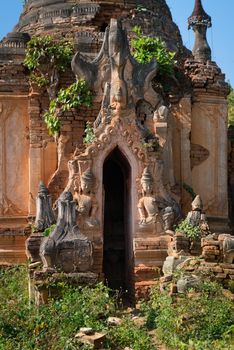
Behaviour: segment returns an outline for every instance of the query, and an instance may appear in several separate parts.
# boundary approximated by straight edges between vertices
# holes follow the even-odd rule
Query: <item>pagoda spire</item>
[[[207,32],[207,28],[211,27],[212,25],[211,17],[206,13],[202,5],[202,4],[201,0],[195,0],[195,4],[194,9],[191,15],[188,19],[188,29],[192,28],[195,33],[195,43],[192,52],[195,59],[200,61],[204,61],[211,60],[211,50],[207,41],[206,32]]]

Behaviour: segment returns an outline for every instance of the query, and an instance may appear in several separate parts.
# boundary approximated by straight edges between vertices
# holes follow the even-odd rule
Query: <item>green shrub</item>
[[[129,347],[135,350],[155,350],[155,346],[152,343],[148,334],[147,333],[146,329],[140,327],[136,325],[129,318],[125,318],[120,326],[116,327],[109,331],[108,336],[107,342],[106,346],[110,349],[124,349],[125,347]]]
[[[187,219],[185,219],[176,227],[175,231],[177,232],[181,232],[185,234],[188,237],[192,239],[196,239],[200,237],[201,232],[200,228],[197,226],[192,226]]]
[[[0,293],[1,298],[0,311],[0,349],[9,350],[58,350],[69,349],[68,345],[78,331],[80,327],[92,327],[96,332],[107,328],[106,322],[107,317],[115,312],[116,301],[114,297],[110,297],[108,288],[102,284],[98,284],[95,288],[72,288],[64,285],[61,298],[56,300],[51,299],[48,304],[40,306],[39,309],[29,304],[28,295],[28,285],[26,267],[15,267],[17,268],[0,270],[0,282],[1,286]]]
[[[69,41],[63,40],[58,41],[54,39],[50,36],[45,36],[43,37],[33,37],[27,44],[26,54],[24,62],[25,66],[29,69],[31,73],[30,78],[33,81],[40,87],[42,87],[50,84],[52,77],[55,71],[60,72],[64,72],[71,62],[72,56],[74,54],[74,50],[73,46]]]
[[[143,311],[147,316],[149,326],[156,329],[156,334],[160,340],[172,349],[181,350],[199,350],[220,349],[225,350],[232,349],[234,330],[234,304],[223,295],[221,287],[216,282],[204,282],[200,292],[192,296],[186,295],[181,296],[175,301],[167,294],[162,294],[157,287],[152,290],[150,301],[143,304]]]
[[[162,75],[171,76],[174,72],[174,67],[176,62],[174,56],[175,58],[175,53],[168,50],[165,43],[160,38],[154,37],[144,36],[141,30],[137,25],[133,30],[136,35],[136,37],[131,40],[131,44],[133,51],[133,55],[136,60],[140,63],[144,64],[150,62],[154,57],[159,65],[159,70]]]
[[[65,112],[70,110],[73,108],[78,109],[82,106],[90,107],[92,104],[92,99],[93,97],[87,83],[84,79],[80,79],[66,88],[60,89],[58,93],[56,98],[51,100],[48,111],[45,112],[43,116],[45,123],[46,123],[49,135],[54,135],[59,133],[61,125],[59,118],[59,116]]]

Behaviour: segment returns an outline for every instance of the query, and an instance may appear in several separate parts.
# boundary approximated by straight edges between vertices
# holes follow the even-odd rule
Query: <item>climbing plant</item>
[[[65,71],[70,64],[74,51],[73,45],[69,41],[65,40],[56,41],[55,39],[50,36],[46,36],[42,37],[33,37],[27,44],[26,54],[24,62],[25,66],[29,69],[30,73],[30,80],[37,84],[40,88],[46,86],[50,99],[56,98],[55,97],[59,80],[59,74]]]
[[[133,55],[138,62],[144,64],[150,62],[154,57],[159,65],[159,70],[161,75],[165,75],[169,76],[173,75],[174,70],[174,66],[176,62],[175,57],[176,53],[168,50],[164,41],[157,37],[150,37],[143,34],[141,28],[138,26],[136,26],[132,29],[136,36],[131,41],[131,48],[132,46]]]
[[[60,129],[61,125],[59,118],[59,116],[65,112],[70,110],[74,108],[78,110],[82,106],[90,107],[92,104],[92,99],[93,97],[91,91],[89,90],[87,82],[83,79],[80,79],[66,88],[60,89],[58,93],[56,98],[50,101],[49,109],[44,113],[43,117],[48,129],[49,135],[54,135],[58,134]]]
[[[90,144],[96,140],[96,135],[95,137],[94,131],[92,125],[92,123],[88,121],[86,123],[85,131],[84,129],[85,135],[83,139],[83,143],[86,145],[89,145]]]
[[[83,105],[84,106],[90,107],[92,103],[92,95],[85,80],[83,79],[78,80],[66,88],[62,88],[58,91],[59,76],[61,72],[64,72],[70,66],[74,50],[73,46],[69,41],[63,40],[58,41],[50,36],[46,36],[42,37],[35,37],[30,40],[27,45],[26,54],[24,62],[25,66],[30,70],[30,80],[36,84],[40,88],[45,87],[47,90],[50,102],[48,110],[43,115],[49,134],[54,136],[58,134],[60,130],[61,124],[59,116],[73,108],[78,109]]]

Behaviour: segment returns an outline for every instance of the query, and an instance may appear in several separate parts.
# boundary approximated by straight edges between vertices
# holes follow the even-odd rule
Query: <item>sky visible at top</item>
[[[231,84],[234,88],[234,0],[202,0],[205,11],[212,17],[212,28],[208,30],[207,35],[208,41],[212,51],[212,60],[216,61],[222,70],[226,75],[226,80],[230,81]],[[181,33],[184,45],[190,49],[192,49],[194,41],[193,30],[188,31],[187,26],[187,18],[191,15],[194,5],[195,0],[166,0],[167,3],[171,11],[174,22],[178,25]],[[14,25],[18,22],[19,16],[22,10],[22,0],[0,0],[0,39],[13,29]]]

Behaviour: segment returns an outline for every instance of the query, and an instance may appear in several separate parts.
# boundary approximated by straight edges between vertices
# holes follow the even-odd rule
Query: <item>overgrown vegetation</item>
[[[200,293],[195,293],[191,290],[186,294],[178,297],[176,301],[166,292],[160,293],[158,286],[152,289],[150,300],[142,305],[142,309],[147,319],[147,324],[149,328],[154,329],[158,338],[171,349],[176,350],[230,350],[234,349],[234,307],[233,302],[227,299],[222,293],[222,289],[216,282],[205,282],[201,286]]]
[[[234,126],[234,90],[232,87],[231,90],[228,96],[228,122],[229,126]]]
[[[48,129],[49,135],[55,136],[59,133],[61,125],[59,118],[63,113],[72,109],[73,108],[78,109],[82,106],[90,107],[92,103],[92,95],[85,80],[81,79],[72,84],[66,88],[62,88],[58,91],[59,80],[61,72],[65,72],[70,65],[74,51],[73,45],[69,41],[65,40],[56,41],[50,36],[32,38],[27,45],[26,56],[24,62],[25,66],[30,70],[30,80],[36,84],[40,88],[46,88],[50,100],[49,109],[44,113],[43,117]]]
[[[143,35],[141,28],[136,25],[133,29],[134,34],[135,32],[136,37],[131,40],[131,44],[133,51],[133,55],[138,62],[144,64],[150,62],[154,57],[159,65],[159,71],[162,76],[172,76],[174,72],[174,67],[176,62],[175,59],[175,53],[168,50],[165,43],[160,38],[156,37],[152,37]]]
[[[71,62],[72,57],[74,53],[73,45],[69,41],[65,40],[56,41],[50,36],[46,36],[42,37],[33,37],[27,44],[26,54],[24,62],[25,66],[30,70],[30,79],[34,82],[40,87],[46,87],[51,90],[51,84],[54,88],[58,83],[58,77],[60,72],[64,72]]]
[[[86,124],[85,131],[84,129],[84,134],[83,143],[86,145],[88,145],[92,143],[96,140],[96,136],[95,136],[93,127],[91,122],[87,121]]]
[[[57,224],[52,224],[52,225],[44,230],[43,235],[45,237],[46,237],[50,236],[54,229],[55,229],[56,225]]]
[[[196,239],[200,236],[201,232],[199,227],[197,226],[192,226],[187,219],[185,219],[176,227],[175,231],[177,232],[181,232],[185,234],[188,237],[192,239]]]
[[[68,87],[64,89],[64,88],[60,89],[58,93],[56,98],[50,101],[49,109],[44,113],[43,117],[48,129],[49,135],[55,135],[59,132],[61,125],[59,118],[63,113],[70,110],[74,108],[78,110],[82,106],[91,107],[92,103],[92,95],[87,83],[84,79],[80,79]]]
[[[110,290],[101,283],[93,288],[84,287],[75,289],[67,286],[65,282],[58,282],[62,294],[59,299],[50,299],[48,304],[37,308],[29,304],[28,295],[26,267],[19,267],[0,269],[0,296],[1,300],[0,309],[0,350],[7,350],[91,350],[89,345],[81,345],[75,336],[81,327],[90,327],[97,331],[106,331],[105,349],[115,349],[122,350],[126,347],[136,350],[156,350],[157,346],[152,343],[152,335],[173,350],[234,350],[234,304],[224,296],[222,289],[217,283],[205,281],[197,292],[189,290],[187,294],[176,297],[169,296],[168,292],[160,292],[158,287],[154,287],[151,292],[150,299],[141,303],[141,312],[145,318],[145,325],[141,326],[134,323],[129,314],[122,310],[118,310],[116,296],[110,296]],[[122,322],[119,326],[109,327],[107,323],[107,317],[122,314]]]
[[[194,200],[197,194],[195,193],[193,188],[187,184],[185,183],[183,183],[183,187],[185,191],[191,195],[192,199],[193,200]]]
[[[97,331],[108,331],[107,320],[108,316],[113,316],[117,311],[116,297],[109,294],[109,289],[100,283],[94,288],[85,287],[79,288],[73,288],[69,287],[63,282],[59,282],[59,287],[62,292],[61,297],[55,300],[51,299],[47,305],[43,305],[38,308],[29,305],[26,267],[14,267],[0,270],[0,282],[1,286],[0,291],[1,302],[0,307],[0,350],[62,350],[85,349],[87,350],[91,347],[85,346],[77,345],[78,340],[74,338],[81,327],[90,327]],[[108,333],[105,346],[106,349],[113,349],[114,345],[122,349],[122,345],[130,347],[134,343],[134,349],[139,350],[154,350],[152,345],[145,329],[136,326],[127,317],[119,329],[111,329]]]

